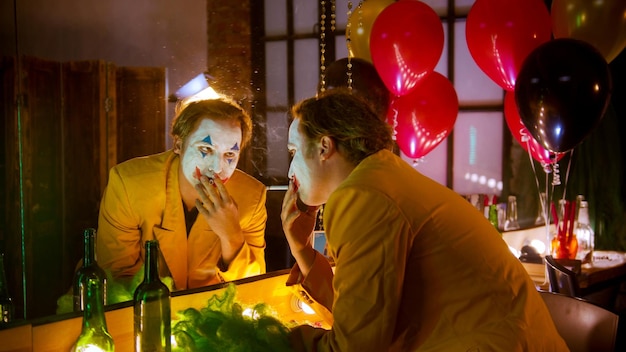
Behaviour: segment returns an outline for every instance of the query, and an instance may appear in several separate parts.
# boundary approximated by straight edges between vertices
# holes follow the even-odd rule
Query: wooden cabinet
[[[101,60],[69,62],[54,62],[32,57],[20,57],[19,64],[13,57],[4,57],[2,61],[2,115],[3,151],[0,165],[2,173],[2,228],[0,234],[0,250],[6,253],[10,290],[16,306],[16,316],[31,318],[55,313],[56,299],[70,287],[75,267],[82,254],[82,230],[88,227],[96,227],[100,198],[107,181],[108,169],[119,162],[137,156],[159,152],[165,149],[165,68],[119,67]],[[22,269],[26,276],[22,280]]]
[[[166,131],[169,131],[169,127],[165,125],[165,103],[166,99],[165,92],[165,69],[157,67],[152,68],[124,67],[118,67],[116,71],[116,86],[117,90],[116,109],[120,115],[117,121],[117,158],[119,162],[135,157],[156,153],[164,150],[165,146]]]

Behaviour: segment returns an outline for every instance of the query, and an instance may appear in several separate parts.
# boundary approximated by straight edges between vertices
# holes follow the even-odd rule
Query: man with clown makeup
[[[221,98],[191,102],[178,109],[172,128],[174,148],[159,154],[132,159],[115,166],[111,169],[100,207],[97,242],[98,264],[111,273],[116,282],[130,283],[143,266],[145,240],[158,239],[162,256],[159,268],[162,276],[171,276],[175,290],[199,287],[265,273],[264,236],[267,214],[265,206],[266,190],[262,183],[236,168],[242,150],[250,140],[251,120],[248,114],[235,103]]]

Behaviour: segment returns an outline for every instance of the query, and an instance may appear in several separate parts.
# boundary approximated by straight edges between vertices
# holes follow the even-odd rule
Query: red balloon
[[[406,95],[393,97],[389,110],[387,120],[394,128],[396,132],[396,141],[401,151],[410,158],[418,158],[427,154],[446,138],[453,129],[458,113],[459,108],[457,95],[453,86],[447,78],[437,72],[433,72],[424,79],[413,91]]]
[[[513,90],[505,93],[504,104],[504,113],[506,122],[509,129],[515,139],[522,147],[526,151],[537,161],[543,164],[551,164],[560,160],[564,155],[564,153],[553,153],[547,150],[534,138],[523,124],[521,119],[515,99],[515,94]]]
[[[405,95],[415,88],[419,82],[432,73],[442,54],[444,42],[443,26],[438,16],[434,10],[424,3],[416,0],[400,0],[386,7],[377,17],[371,29],[370,42],[370,50],[373,63],[386,86],[390,92],[397,96]]]
[[[466,24],[466,42],[471,55],[478,66],[496,83],[506,90],[511,91],[515,89],[515,82],[524,60],[535,48],[551,39],[551,19],[548,9],[542,0],[477,0],[469,11]]]

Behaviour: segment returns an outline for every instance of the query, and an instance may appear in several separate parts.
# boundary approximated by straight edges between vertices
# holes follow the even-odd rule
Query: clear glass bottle
[[[582,261],[583,263],[588,262],[592,262],[595,238],[593,229],[590,225],[589,219],[588,202],[586,201],[581,201],[579,205],[577,220],[575,229],[575,233],[578,241],[578,249],[576,258]]]
[[[4,253],[0,253],[0,315],[0,326],[7,323],[11,322],[13,318],[14,310],[13,304],[8,289],[8,283],[6,278],[4,257]]]
[[[518,214],[517,207],[516,196],[510,195],[508,199],[506,211],[506,218],[504,224],[504,228],[503,226],[504,231],[509,231],[516,230],[520,228],[518,221]]]
[[[157,240],[150,240],[145,242],[145,256],[144,279],[142,283],[137,287],[134,293],[134,321],[135,351],[139,352],[148,351],[171,351],[171,319],[170,292],[168,288],[160,279],[158,272],[159,248]]]
[[[546,193],[544,192],[540,192],[539,194],[538,205],[537,216],[535,220],[535,225],[544,225],[546,222],[548,205],[546,202]]]
[[[84,304],[82,330],[77,340],[70,351],[75,352],[86,352],[99,351],[110,352],[114,351],[114,341],[107,328],[103,302],[101,283],[96,277],[88,277],[84,283]]]
[[[75,272],[73,283],[73,310],[76,312],[83,311],[85,306],[85,293],[87,282],[92,279],[99,282],[100,296],[102,299],[102,304],[106,306],[107,288],[107,276],[103,269],[98,265],[95,252],[96,236],[96,230],[92,228],[88,228],[84,230],[83,235],[84,253],[82,266]]]

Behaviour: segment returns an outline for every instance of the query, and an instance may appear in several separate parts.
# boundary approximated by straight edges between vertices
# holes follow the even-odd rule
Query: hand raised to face
[[[310,207],[298,201],[298,195],[294,182],[290,182],[288,189],[283,200],[281,214],[282,226],[292,252],[297,252],[306,247],[310,247],[311,235],[315,225],[317,212],[319,207]]]
[[[224,243],[230,243],[234,246],[239,245],[238,250],[244,240],[239,220],[240,218],[237,204],[228,192],[221,179],[212,175],[201,175],[200,183],[194,185],[199,197],[196,201],[196,207],[201,215],[205,218],[208,224],[220,239]]]

